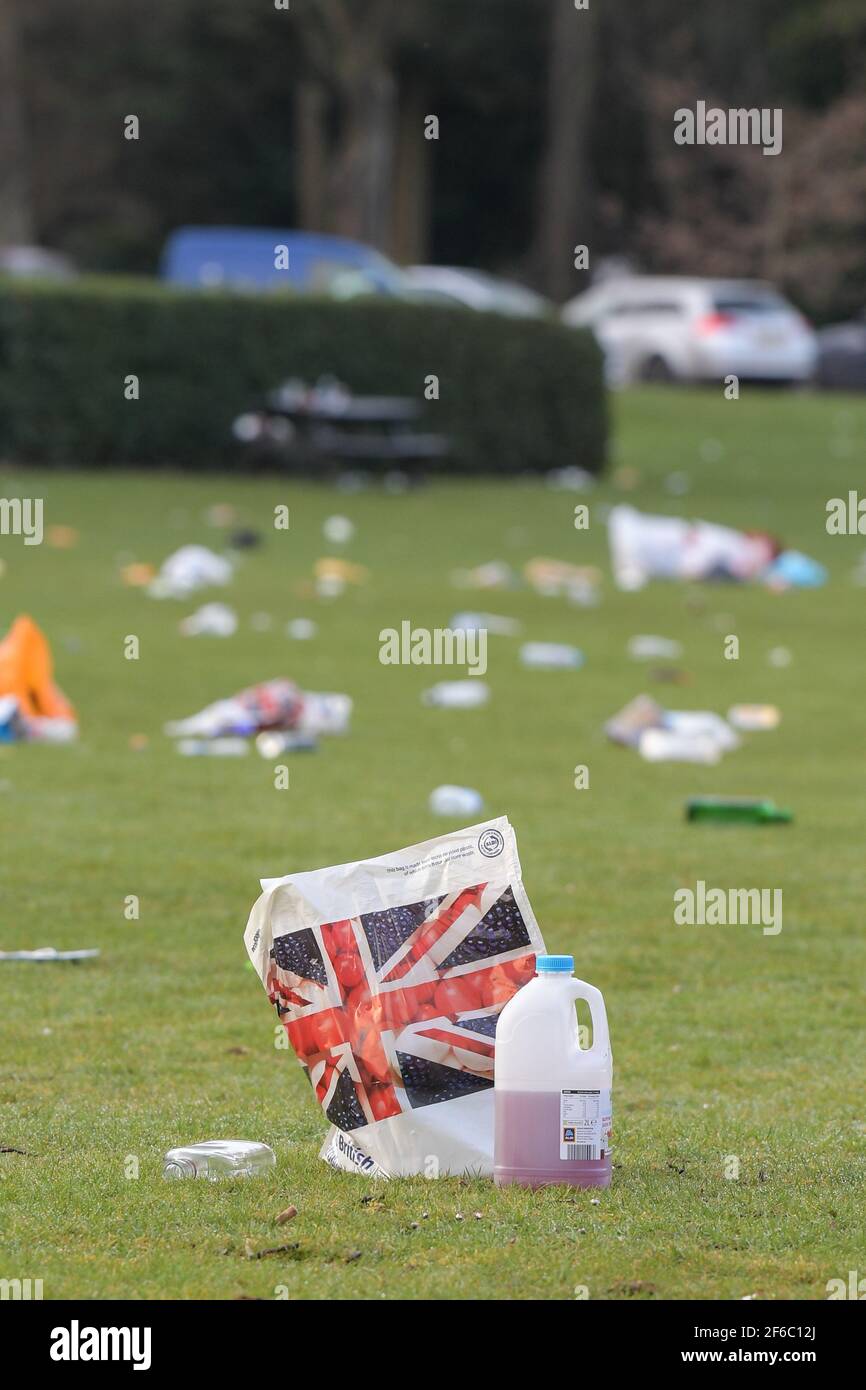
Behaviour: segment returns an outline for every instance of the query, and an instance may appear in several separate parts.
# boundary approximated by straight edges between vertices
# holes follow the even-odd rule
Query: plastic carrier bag
[[[263,891],[252,910],[245,934],[246,948],[331,1126],[320,1155],[334,1167],[381,1176],[492,1173],[494,1042],[497,1016],[508,999],[534,975],[534,955],[545,947],[523,887],[514,831],[504,816],[378,858],[262,881]]]

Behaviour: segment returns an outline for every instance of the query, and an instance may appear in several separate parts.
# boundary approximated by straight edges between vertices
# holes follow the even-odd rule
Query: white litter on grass
[[[741,741],[723,717],[711,711],[694,711],[666,710],[664,718],[664,726],[666,730],[687,738],[709,738],[715,741],[721,753],[731,751],[739,747]]]
[[[433,814],[458,817],[473,816],[483,811],[483,799],[480,793],[474,789],[451,784],[443,784],[434,789],[430,795],[428,805]]]
[[[584,664],[584,655],[578,648],[565,644],[545,642],[530,642],[522,645],[520,649],[520,659],[523,666],[534,669],[577,669]]]
[[[95,958],[100,955],[99,949],[83,949],[67,951],[59,951],[53,947],[43,947],[32,950],[24,950],[4,952],[0,951],[0,961],[58,962],[63,961],[76,961]]]
[[[605,724],[605,733],[615,742],[636,748],[647,761],[684,761],[715,764],[723,754],[738,748],[740,741],[736,733],[721,716],[712,711],[667,710],[643,694],[633,700]]]
[[[317,625],[312,619],[300,617],[292,620],[287,624],[286,632],[289,637],[295,640],[310,640],[316,636],[318,629]]]
[[[769,664],[776,668],[785,668],[789,666],[793,659],[792,654],[788,648],[779,646],[771,649],[768,654],[768,658]]]
[[[188,545],[180,548],[165,560],[159,573],[147,588],[147,593],[154,598],[185,598],[200,588],[227,585],[233,576],[233,567],[228,559],[201,545]]]
[[[448,625],[452,631],[479,631],[484,630],[495,635],[515,636],[520,633],[522,626],[518,620],[504,616],[481,612],[461,611],[453,616]]]
[[[342,735],[348,733],[353,709],[353,699],[347,694],[336,692],[316,692],[304,691],[303,704],[296,727],[297,732],[314,736],[325,735]]]
[[[546,476],[546,486],[555,491],[568,491],[581,492],[589,490],[595,485],[596,480],[594,476],[577,465],[549,471]]]
[[[180,631],[186,636],[210,635],[224,638],[234,635],[238,627],[237,613],[227,605],[217,602],[204,605],[180,623]]]
[[[249,745],[245,738],[239,737],[217,737],[213,738],[184,738],[179,740],[176,745],[177,751],[184,756],[190,757],[199,756],[232,757],[246,755],[249,751]]]
[[[332,515],[326,519],[323,525],[323,535],[328,542],[334,544],[344,544],[351,540],[355,532],[354,523],[348,518],[342,515]]]
[[[628,643],[628,655],[635,660],[677,660],[682,654],[682,644],[676,640],[654,635],[642,634],[631,637]]]
[[[459,708],[463,709],[476,708],[486,705],[490,697],[490,687],[476,678],[457,681],[440,682],[423,692],[421,698],[424,705],[445,708]]]
[[[668,761],[681,761],[712,765],[718,763],[722,754],[717,741],[708,735],[679,734],[671,730],[652,728],[641,733],[638,744],[639,753],[645,760],[653,762]]]

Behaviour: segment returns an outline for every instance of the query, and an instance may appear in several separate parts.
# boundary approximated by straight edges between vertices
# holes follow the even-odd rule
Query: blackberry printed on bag
[[[374,859],[262,881],[262,893],[252,910],[245,935],[247,950],[330,1127],[321,1154],[332,1166],[386,1175],[492,1173],[494,1048],[497,1019],[502,1008],[534,974],[535,954],[545,947],[523,886],[514,831],[504,816]]]

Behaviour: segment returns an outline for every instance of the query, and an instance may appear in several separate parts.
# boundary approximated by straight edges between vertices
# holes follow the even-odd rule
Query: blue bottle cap
[[[536,965],[538,973],[574,973],[574,959],[572,955],[549,955],[537,954],[536,959]]]

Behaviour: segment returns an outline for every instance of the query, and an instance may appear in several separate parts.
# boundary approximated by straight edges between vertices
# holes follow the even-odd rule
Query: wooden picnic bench
[[[415,428],[421,413],[420,403],[411,398],[392,396],[356,396],[343,389],[319,389],[290,384],[270,393],[263,414],[266,419],[286,419],[292,427],[286,446],[288,454],[307,463],[360,462],[388,464],[395,467],[442,458],[450,452],[450,441],[444,436]]]

